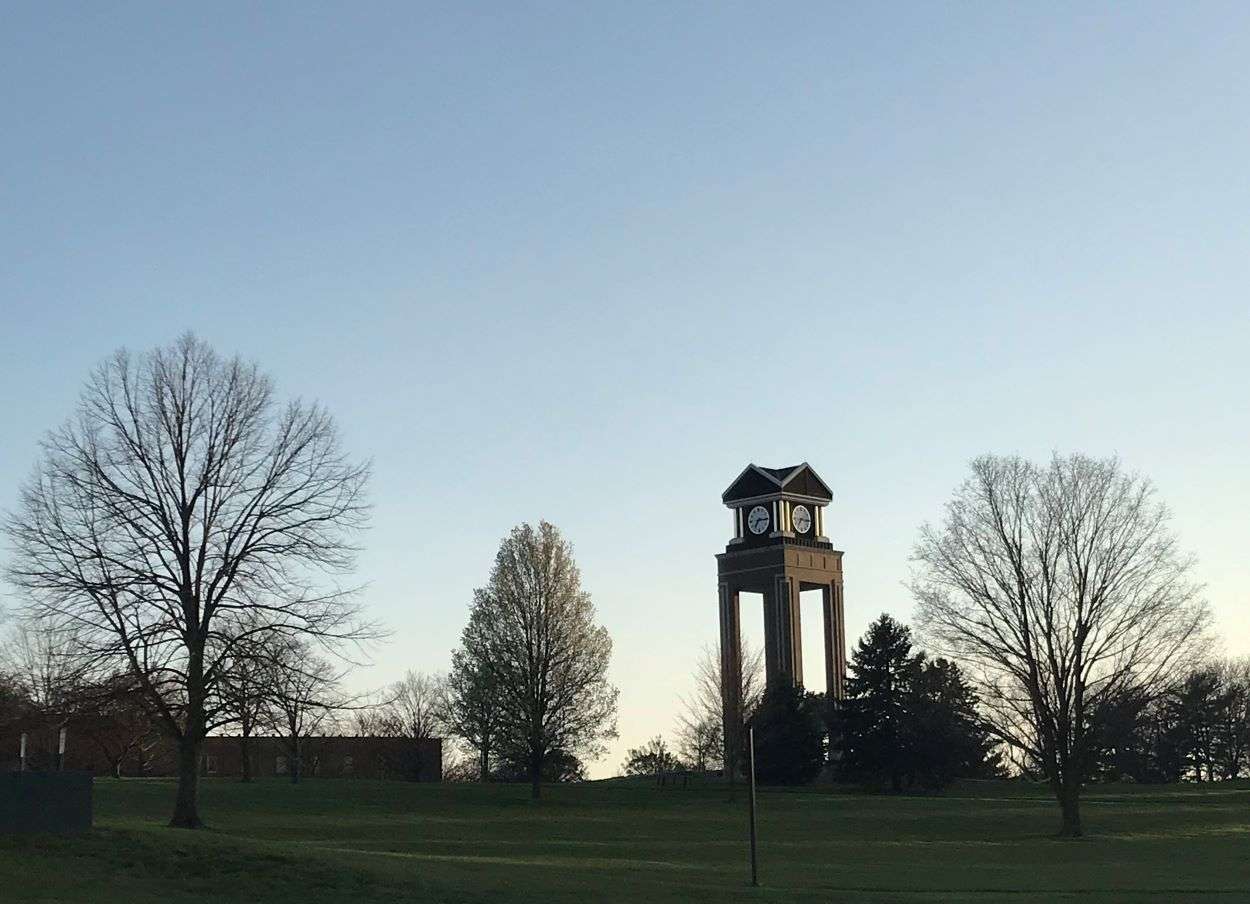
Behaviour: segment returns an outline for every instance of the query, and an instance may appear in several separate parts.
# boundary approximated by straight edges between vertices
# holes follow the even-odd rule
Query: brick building
[[[436,739],[327,736],[307,738],[301,746],[302,775],[306,777],[398,779],[423,782],[440,781],[442,777],[442,740]],[[241,746],[237,737],[210,737],[205,740],[201,761],[201,774],[208,776],[240,777],[242,770]],[[290,752],[279,738],[264,737],[251,740],[252,774],[257,777],[289,775],[291,771]]]
[[[176,745],[163,735],[151,734],[143,737],[70,718],[66,721],[24,720],[0,727],[0,772],[19,768],[20,735],[27,733],[27,768],[34,770],[56,770],[60,728],[67,728],[64,769],[84,770],[99,775],[163,777],[176,774]],[[306,738],[302,744],[302,775],[311,778],[376,778],[418,781],[440,781],[442,777],[442,740],[422,739],[329,736]],[[237,737],[216,736],[205,739],[201,757],[201,775],[233,777],[241,776],[241,748]],[[252,775],[258,777],[290,775],[291,765],[288,750],[279,737],[258,737],[251,740]]]

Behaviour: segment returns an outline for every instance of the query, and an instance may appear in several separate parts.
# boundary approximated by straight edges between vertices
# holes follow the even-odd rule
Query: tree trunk
[[[290,770],[292,784],[298,784],[301,779],[302,766],[301,757],[302,752],[300,738],[296,735],[292,740],[292,748],[293,755],[291,759]]]
[[[251,753],[250,739],[245,733],[240,739],[241,782],[252,782]]]
[[[489,782],[489,747],[484,743],[479,752],[480,758],[480,773],[479,780],[482,782]]]
[[[1080,837],[1082,833],[1079,809],[1080,789],[1079,782],[1065,781],[1058,786],[1057,795],[1061,809],[1061,821],[1060,836],[1071,838]]]
[[[199,765],[201,742],[198,734],[192,731],[187,731],[179,738],[177,762],[178,768],[178,779],[174,812],[169,826],[183,828],[200,828],[203,824],[198,813],[198,791]]]
[[[531,776],[531,793],[532,799],[538,800],[541,796],[541,778],[542,756],[539,752],[535,752],[531,754],[531,764],[530,768]]]

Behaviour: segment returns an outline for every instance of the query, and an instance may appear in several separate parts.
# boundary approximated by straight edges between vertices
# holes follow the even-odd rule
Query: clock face
[[[758,504],[750,512],[747,517],[747,524],[752,533],[758,535],[763,533],[768,528],[770,521],[770,512],[764,507]]]
[[[810,530],[812,523],[811,516],[806,506],[802,505],[798,505],[793,508],[791,515],[791,521],[796,531],[802,534],[806,534]]]

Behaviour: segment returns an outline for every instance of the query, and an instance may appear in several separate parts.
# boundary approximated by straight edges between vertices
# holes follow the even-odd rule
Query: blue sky
[[[748,461],[774,466],[809,460],[835,491],[828,531],[846,554],[848,636],[855,638],[880,611],[908,618],[907,559],[919,523],[933,517],[979,452],[1114,454],[1155,479],[1185,545],[1196,552],[1227,653],[1250,653],[1250,578],[1246,542],[1250,304],[1250,8],[1243,4],[674,4],[8,5],[0,38],[0,248],[0,505],[11,506],[43,432],[67,416],[89,367],[116,347],[149,348],[191,328],[220,349],[259,360],[287,393],[327,402],[356,454],[375,460],[375,516],[360,566],[373,611],[397,631],[360,684],[389,682],[407,668],[442,669],[501,537],[520,520],[551,519],[573,540],[587,586],[615,640],[621,738],[594,774],[613,773],[626,748],[671,728],[694,656],[716,637],[715,560],[730,529],[718,495]]]

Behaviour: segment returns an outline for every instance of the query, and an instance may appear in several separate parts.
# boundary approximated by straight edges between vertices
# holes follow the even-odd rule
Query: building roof
[[[832,494],[827,485],[805,461],[798,465],[779,468],[767,467],[749,464],[722,495],[723,501],[727,506],[745,500],[765,496],[799,496],[826,503],[832,500]]]

